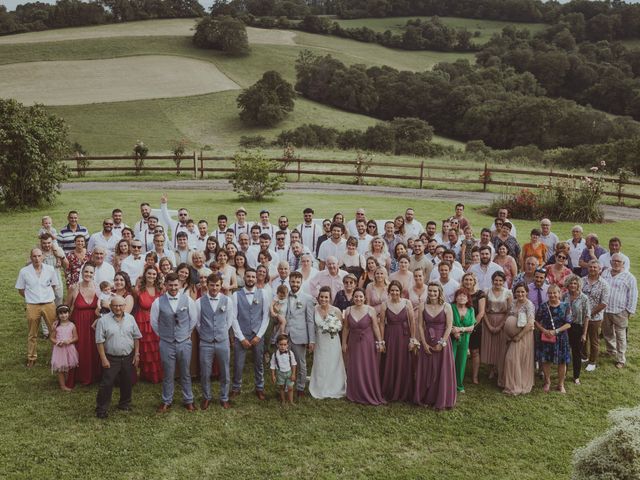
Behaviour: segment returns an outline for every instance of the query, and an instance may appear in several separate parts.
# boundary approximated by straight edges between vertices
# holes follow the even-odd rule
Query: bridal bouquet
[[[316,322],[322,333],[329,334],[333,338],[341,330],[342,326],[341,320],[333,313],[329,313],[325,318],[317,317]]]

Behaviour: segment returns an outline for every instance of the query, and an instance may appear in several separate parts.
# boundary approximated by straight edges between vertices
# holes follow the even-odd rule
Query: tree
[[[14,100],[0,100],[0,201],[6,208],[25,208],[53,202],[59,190],[60,183],[67,177],[66,167],[61,161],[64,156],[69,154],[69,146],[67,129],[63,120],[47,112],[42,105],[27,107]]]
[[[200,48],[214,49],[221,50],[226,53],[232,55],[246,55],[249,51],[248,38],[245,25],[242,21],[228,16],[220,16],[214,17],[210,16],[202,19],[198,24],[192,40],[195,45]]]
[[[240,116],[241,120],[248,123],[265,126],[273,126],[285,118],[289,112],[293,111],[294,103],[295,93],[291,84],[282,78],[278,72],[274,71],[268,71],[263,74],[261,79],[249,88],[244,90],[237,98],[237,105],[241,109]]]
[[[246,198],[254,200],[260,200],[266,197],[273,195],[282,188],[286,178],[282,173],[271,173],[277,171],[280,166],[277,162],[266,157],[262,152],[254,151],[237,153],[234,158],[234,163],[235,171],[231,176],[230,181],[235,192],[239,193],[242,198]]]

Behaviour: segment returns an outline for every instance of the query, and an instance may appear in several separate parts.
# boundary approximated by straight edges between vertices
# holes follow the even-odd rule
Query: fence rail
[[[540,170],[513,169],[489,166],[486,162],[481,168],[453,166],[432,165],[423,160],[418,163],[403,163],[296,158],[292,160],[280,158],[272,158],[283,165],[273,172],[294,176],[300,182],[303,175],[328,176],[351,178],[355,183],[362,184],[366,178],[402,180],[414,182],[422,189],[427,182],[440,182],[454,184],[479,184],[485,192],[489,186],[509,186],[534,189],[540,188],[541,184],[522,181],[515,176],[528,176],[552,178],[580,179],[589,175]],[[64,159],[75,164],[71,169],[79,175],[83,175],[88,172],[162,172],[191,173],[194,178],[204,178],[206,173],[217,174],[228,174],[235,171],[232,157],[199,154],[195,152],[181,155],[179,165],[174,155],[145,156],[143,165],[134,155],[114,156],[77,156]],[[616,197],[621,205],[625,199],[640,199],[640,194],[624,192],[625,185],[638,186],[640,181],[619,177],[604,176],[605,180],[616,186],[614,191],[603,191],[604,195]],[[451,176],[439,176],[432,173],[442,171],[472,174],[473,178],[459,178]],[[507,181],[492,178],[495,174],[513,175],[513,180]],[[151,161],[162,161],[162,164],[149,166]],[[324,166],[331,167],[343,167],[336,169],[320,168]],[[167,166],[167,161],[174,162],[174,166]],[[111,165],[98,165],[103,162],[111,162]],[[382,171],[369,171],[382,168],[387,169]],[[120,167],[119,162],[129,162]]]

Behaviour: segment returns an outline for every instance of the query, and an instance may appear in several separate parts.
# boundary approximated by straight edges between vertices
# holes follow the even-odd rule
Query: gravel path
[[[444,190],[426,190],[377,186],[359,186],[340,184],[312,183],[308,182],[292,182],[286,184],[286,190],[313,193],[325,193],[329,192],[356,195],[391,196],[405,198],[417,198],[433,200],[459,202],[472,204],[487,205],[500,194],[485,192],[479,192]],[[101,190],[127,190],[144,188],[151,190],[218,190],[229,191],[233,189],[227,180],[175,180],[173,181],[126,182],[72,182],[63,184],[62,189],[66,191]],[[624,207],[605,205],[604,209],[607,220],[640,220],[640,209]]]

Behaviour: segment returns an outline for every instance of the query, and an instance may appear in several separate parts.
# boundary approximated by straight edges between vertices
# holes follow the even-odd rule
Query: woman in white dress
[[[331,288],[326,286],[319,289],[318,304],[315,308],[316,342],[314,351],[313,364],[309,389],[311,396],[317,399],[332,398],[343,398],[346,393],[346,374],[339,335],[335,333],[333,337],[328,333],[323,333],[320,324],[330,315],[334,315],[338,320],[342,320],[342,315],[339,309],[331,305]]]

